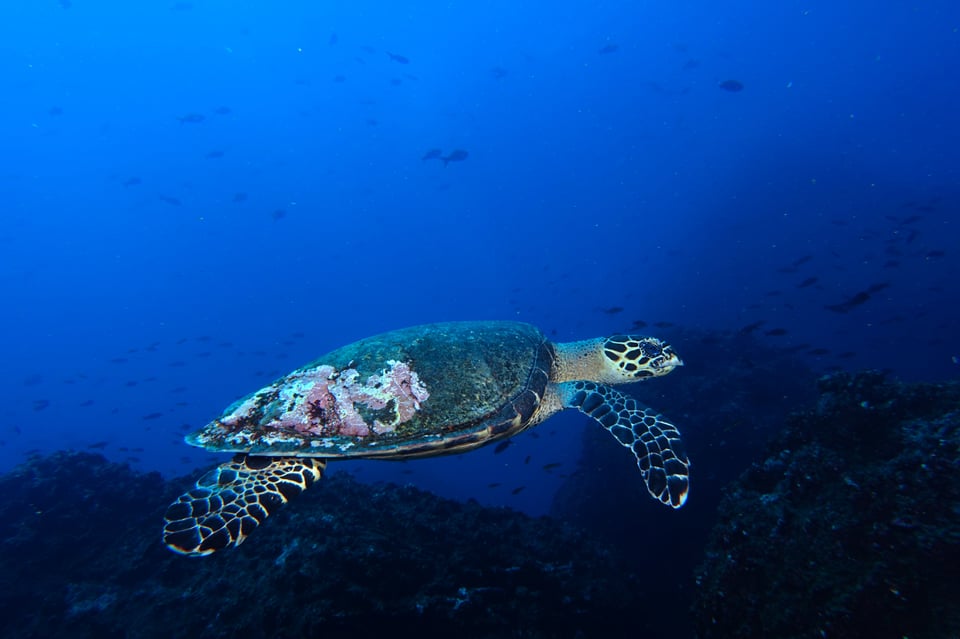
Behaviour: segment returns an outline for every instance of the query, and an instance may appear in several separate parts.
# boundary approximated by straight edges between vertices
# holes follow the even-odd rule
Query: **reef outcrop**
[[[326,637],[397,636],[438,637],[632,637],[639,625],[627,611],[641,609],[640,576],[623,569],[622,559],[607,546],[556,520],[530,517],[514,511],[443,499],[411,487],[362,484],[344,473],[334,473],[298,499],[297,508],[281,510],[253,540],[236,549],[200,561],[171,554],[159,539],[164,507],[189,484],[187,480],[166,482],[157,474],[140,474],[93,454],[66,452],[31,460],[0,479],[0,636],[12,638],[41,637]]]
[[[913,639],[960,636],[960,581],[957,577],[960,560],[960,383],[907,385],[886,380],[882,373],[834,374],[819,379],[820,397],[814,409],[794,415],[768,448],[764,460],[755,464],[728,488],[702,564],[697,571],[697,593],[693,609],[697,635],[703,639],[741,637],[907,637]]]

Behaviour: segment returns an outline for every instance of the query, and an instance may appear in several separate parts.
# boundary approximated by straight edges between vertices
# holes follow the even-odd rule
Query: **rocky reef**
[[[793,415],[762,458],[728,488],[702,564],[697,571],[697,591],[693,612],[698,637],[740,637],[892,637],[927,638],[960,636],[960,456],[960,383],[906,385],[886,380],[882,373],[836,374],[819,379],[819,399],[814,409]]]
[[[177,556],[162,546],[160,532],[164,508],[191,482],[187,480],[166,482],[158,474],[140,474],[90,453],[66,452],[31,460],[0,479],[0,634],[4,637],[307,637],[409,636],[428,637],[632,637],[643,624],[625,611],[642,610],[640,577],[623,568],[623,561],[612,548],[556,520],[530,517],[508,510],[446,500],[410,487],[362,484],[343,473],[334,473],[277,514],[251,540],[235,550],[200,559]]]

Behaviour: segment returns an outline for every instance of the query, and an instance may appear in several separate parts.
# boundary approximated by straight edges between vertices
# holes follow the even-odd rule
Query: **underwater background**
[[[960,565],[960,288],[960,6],[954,2],[886,3],[276,2],[35,0],[0,5],[0,255],[2,416],[0,434],[2,581],[0,634],[7,636],[353,636],[392,631],[491,637],[956,636],[960,631],[955,576]],[[633,458],[589,419],[569,411],[495,449],[405,463],[331,462],[329,475],[235,551],[200,561],[174,556],[159,541],[163,510],[205,469],[224,459],[182,442],[236,399],[339,346],[379,332],[427,322],[487,319],[532,322],[557,343],[629,331],[668,339],[686,364],[668,377],[624,389],[677,423],[693,461],[689,503],[675,512],[648,498]]]

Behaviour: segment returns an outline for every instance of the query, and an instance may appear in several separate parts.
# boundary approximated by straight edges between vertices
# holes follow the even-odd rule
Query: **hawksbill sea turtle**
[[[205,555],[241,543],[269,514],[321,478],[328,460],[350,458],[406,459],[464,452],[518,434],[566,408],[575,408],[596,420],[634,454],[649,493],[662,503],[678,509],[688,497],[689,463],[675,425],[611,386],[664,375],[683,363],[667,343],[652,337],[624,335],[553,344],[532,324],[502,321],[434,323],[399,330],[363,339],[333,351],[229,406],[220,417],[185,438],[188,443],[212,451],[237,453],[233,458],[207,473],[166,510],[163,540],[170,549],[186,555]]]

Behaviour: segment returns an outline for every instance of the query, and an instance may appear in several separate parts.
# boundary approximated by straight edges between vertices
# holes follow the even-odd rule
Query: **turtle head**
[[[622,383],[638,381],[649,378],[665,375],[683,363],[668,343],[653,337],[633,335],[616,335],[605,338],[602,348],[607,383]]]

